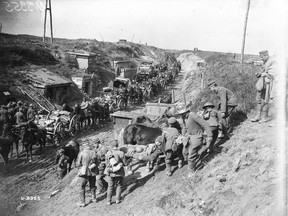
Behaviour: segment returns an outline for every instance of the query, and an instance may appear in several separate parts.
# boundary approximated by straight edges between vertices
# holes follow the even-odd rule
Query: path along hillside
[[[79,182],[76,176],[77,170],[73,169],[63,180],[58,180],[52,159],[46,157],[52,157],[54,150],[47,151],[45,159],[38,165],[33,163],[33,169],[25,170],[26,165],[20,170],[19,165],[8,175],[1,173],[0,178],[1,209],[5,209],[11,215],[67,215],[194,215],[283,215],[280,208],[282,203],[281,190],[281,177],[279,169],[279,153],[277,134],[278,129],[275,120],[262,124],[253,124],[244,118],[234,119],[239,121],[230,139],[217,144],[220,152],[206,157],[203,168],[197,171],[192,177],[188,179],[187,166],[175,171],[171,177],[166,176],[165,172],[161,171],[149,174],[140,179],[141,169],[135,172],[133,181],[126,178],[123,194],[124,200],[120,205],[105,206],[105,196],[100,196],[98,202],[81,209],[77,207],[79,188]],[[194,59],[200,58],[192,54],[182,58],[183,79],[178,85],[179,89],[177,94],[180,101],[184,85],[189,86],[189,76],[193,82],[198,83],[197,70]],[[113,139],[113,130],[108,125],[105,129],[81,136],[83,140],[92,142],[95,137],[103,138],[108,143],[110,138]],[[40,201],[26,201],[27,205],[21,212],[15,214],[16,206],[21,202],[20,197],[27,195],[40,195]],[[187,98],[195,98],[195,104],[203,102],[198,100],[199,95],[187,94]],[[49,199],[48,197],[55,189],[60,189],[59,193]],[[191,84],[191,88],[198,87]],[[189,65],[189,69],[183,65]]]

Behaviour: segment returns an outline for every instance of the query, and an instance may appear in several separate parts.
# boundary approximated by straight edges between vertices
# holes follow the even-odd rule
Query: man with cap
[[[125,175],[124,166],[125,164],[126,166],[126,160],[124,152],[118,150],[118,144],[117,140],[113,140],[110,145],[111,149],[107,152],[105,156],[106,158],[106,168],[104,173],[107,175],[108,186],[107,193],[107,205],[111,205],[112,203],[112,198],[114,186],[116,189],[116,204],[120,203],[121,201],[121,195],[123,184],[123,180]]]
[[[213,103],[211,102],[206,102],[203,107],[204,110],[201,116],[209,125],[213,134],[213,139],[210,144],[208,151],[211,152],[213,152],[213,147],[217,139],[217,137],[221,138],[224,136],[222,132],[222,125],[219,119],[218,113],[217,111],[213,109],[215,107]],[[219,135],[218,137],[218,133],[219,131]]]
[[[229,117],[236,106],[237,106],[236,101],[236,97],[233,92],[226,88],[221,86],[218,86],[215,80],[208,84],[208,86],[212,92],[216,93],[217,97],[220,99],[220,103],[218,108],[219,112],[219,117],[222,124],[222,125],[226,127],[222,129],[225,129],[224,134],[225,132],[226,136],[229,129]]]
[[[34,108],[33,104],[30,104],[28,109],[27,112],[27,120],[30,121],[28,120],[35,121],[37,113],[36,112]]]
[[[268,116],[269,108],[269,101],[276,96],[275,93],[275,83],[276,67],[276,63],[274,59],[269,57],[269,54],[267,50],[262,50],[264,51],[259,52],[260,57],[264,64],[264,65],[263,69],[261,73],[256,73],[256,78],[257,76],[258,80],[256,84],[256,88],[257,92],[256,93],[257,113],[253,120],[252,118],[251,120],[253,122],[266,122],[270,120]]]
[[[163,132],[163,143],[164,141],[163,148],[163,152],[165,155],[166,173],[168,176],[172,176],[171,165],[175,156],[179,156],[178,167],[181,168],[183,164],[183,161],[182,148],[176,144],[176,140],[179,135],[179,134],[178,130],[174,127],[171,125],[175,124],[176,120],[176,118],[175,117],[171,117],[168,119],[168,123],[169,125]]]
[[[206,142],[206,148],[209,146],[213,139],[213,134],[209,125],[209,124],[200,117],[195,113],[191,111],[186,122],[187,132],[189,136],[188,153],[188,168],[190,172],[189,175],[196,171],[196,163],[199,158],[199,156],[198,151],[203,148],[203,133],[205,129],[207,135]]]
[[[78,173],[78,175],[81,180],[80,201],[78,204],[79,207],[84,207],[86,206],[85,199],[85,188],[88,182],[89,182],[90,189],[92,198],[91,197],[91,202],[96,202],[96,185],[95,187],[96,179],[96,175],[98,175],[98,160],[95,151],[91,150],[88,144],[84,143],[86,144],[83,144],[83,149],[79,154],[77,162],[78,167],[80,167]]]

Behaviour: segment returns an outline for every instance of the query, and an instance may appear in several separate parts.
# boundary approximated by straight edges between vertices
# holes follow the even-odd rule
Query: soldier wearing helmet
[[[213,151],[213,146],[215,143],[217,139],[217,137],[222,138],[224,136],[222,132],[222,125],[219,119],[219,115],[217,111],[213,109],[215,107],[213,103],[209,102],[206,102],[203,107],[203,111],[201,117],[208,123],[213,134],[213,139],[211,143],[210,144],[208,151],[211,152]]]
[[[208,148],[206,147],[211,145],[209,144],[212,142],[213,136],[211,129],[208,123],[195,113],[195,112],[191,111],[186,122],[187,131],[188,137],[189,135],[188,154],[188,168],[190,172],[188,175],[188,178],[195,170],[196,172],[196,164],[197,160],[201,158],[201,153],[197,153],[204,148]],[[203,133],[205,129],[207,137],[206,140],[206,146],[203,146]]]
[[[165,142],[164,146],[163,147],[163,151],[165,155],[166,173],[168,176],[172,176],[171,165],[175,157],[179,156],[178,167],[181,168],[183,163],[183,159],[182,148],[180,148],[180,146],[175,145],[175,141],[179,134],[178,130],[175,127],[171,126],[177,122],[177,121],[175,117],[171,117],[168,119],[168,123],[169,125],[167,129],[166,127],[163,133],[163,142]]]
[[[107,176],[108,187],[107,190],[107,205],[111,205],[112,197],[113,193],[113,189],[116,188],[116,204],[120,203],[121,201],[121,194],[123,185],[123,181],[125,174],[124,167],[122,166],[127,165],[126,157],[124,153],[118,149],[118,142],[119,141],[115,140],[110,143],[110,145],[112,149],[107,152],[105,156],[106,156],[106,168],[104,172]]]
[[[186,127],[185,120],[186,119],[188,115],[190,110],[187,107],[184,103],[179,103],[176,108],[175,116],[177,121],[178,126],[179,125],[177,129],[178,129],[179,133],[183,135],[183,136],[185,135],[187,131]]]

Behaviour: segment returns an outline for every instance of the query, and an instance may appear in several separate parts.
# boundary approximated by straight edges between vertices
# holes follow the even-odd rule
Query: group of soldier
[[[192,110],[182,103],[178,104],[175,109],[170,110],[168,122],[168,127],[163,128],[163,134],[157,138],[154,143],[149,144],[145,147],[148,153],[147,157],[138,157],[138,159],[151,162],[155,164],[154,170],[157,170],[160,160],[159,156],[163,154],[165,158],[166,174],[171,177],[172,173],[172,164],[175,158],[178,158],[178,168],[181,168],[187,162],[189,172],[188,177],[193,176],[198,167],[200,161],[204,154],[210,154],[219,150],[214,146],[218,138],[222,139],[229,138],[229,130],[230,126],[229,121],[231,114],[237,105],[235,94],[226,88],[218,85],[217,81],[213,81],[207,84],[211,91],[215,92],[221,103],[216,111],[214,104],[208,101],[203,105],[203,111],[197,113],[196,110]],[[78,175],[81,180],[80,201],[79,206],[83,207],[87,205],[85,201],[85,188],[88,182],[91,190],[91,202],[97,202],[96,196],[97,196],[107,191],[107,205],[112,205],[112,200],[113,190],[116,189],[116,204],[121,203],[121,194],[125,173],[124,166],[128,165],[130,156],[142,151],[136,148],[128,152],[120,148],[117,141],[113,140],[109,146],[100,144],[100,140],[97,138],[95,150],[85,143],[82,145],[83,149],[80,153],[78,157],[77,165],[79,169]],[[251,122],[266,122],[270,120],[268,116],[270,98],[275,99],[275,75],[274,62],[269,57],[268,51],[261,51],[260,56],[264,63],[264,70],[256,76],[261,79],[262,85],[256,87],[257,91],[256,97],[257,107],[257,114]],[[31,120],[35,120],[36,113],[32,104],[28,107],[20,101],[17,103],[11,102],[6,106],[2,106],[0,112],[0,120],[3,126],[3,135],[5,135],[10,124],[15,125]],[[179,147],[181,143],[182,148]]]
[[[2,136],[6,136],[10,132],[11,126],[20,126],[25,123],[29,121],[34,121],[36,116],[36,111],[33,104],[30,104],[29,106],[21,101],[16,102],[12,101],[6,105],[2,105],[0,111],[0,127],[1,125],[0,131],[2,131]]]
[[[110,97],[116,96],[116,104],[118,104],[120,100],[123,100],[124,104],[123,104],[125,109],[129,105],[137,104],[140,105],[144,103],[145,103],[154,96],[160,93],[165,89],[166,89],[170,82],[171,83],[172,83],[174,79],[178,76],[179,70],[178,68],[171,68],[173,69],[157,73],[153,77],[145,76],[141,79],[137,79],[133,80],[131,84],[128,88],[121,85],[120,85],[118,90],[113,93],[115,94],[111,94]]]
[[[83,149],[78,158],[78,166],[80,167],[78,175],[81,180],[80,204],[77,204],[81,207],[86,206],[85,197],[85,185],[89,182],[91,193],[91,202],[96,202],[96,196],[107,191],[107,205],[112,205],[112,199],[113,189],[116,188],[116,204],[121,202],[121,192],[123,184],[123,179],[125,175],[124,166],[128,166],[131,157],[144,161],[151,162],[154,166],[153,170],[157,170],[160,164],[160,155],[163,154],[165,158],[166,174],[172,176],[172,164],[174,159],[178,157],[178,168],[181,168],[187,162],[191,173],[195,172],[197,163],[200,157],[199,150],[205,145],[205,150],[211,153],[214,151],[214,145],[217,139],[224,137],[226,123],[233,109],[236,107],[234,94],[229,90],[216,84],[214,81],[209,84],[211,90],[215,91],[222,101],[225,107],[221,107],[219,111],[213,109],[214,105],[209,102],[205,103],[203,107],[203,113],[197,113],[187,108],[184,103],[178,104],[175,110],[170,110],[170,117],[168,120],[168,127],[163,128],[163,134],[156,139],[155,142],[142,147],[131,148],[128,150],[124,147],[119,148],[117,140],[113,140],[109,146],[105,145],[101,145],[99,139],[97,138],[95,150],[87,144],[83,143]],[[206,138],[204,143],[203,134],[203,128],[206,132]],[[142,151],[146,151],[145,155],[141,154]],[[181,148],[177,144],[183,144]],[[148,169],[151,171],[150,163]],[[218,134],[219,128],[221,132]]]
[[[168,127],[163,128],[162,136],[157,137],[154,143],[149,144],[145,147],[149,156],[138,156],[138,159],[155,163],[154,170],[157,170],[160,161],[159,155],[163,153],[165,157],[166,175],[172,176],[172,163],[175,158],[178,158],[178,168],[182,168],[185,162],[188,162],[189,177],[193,176],[197,169],[197,165],[202,156],[202,153],[209,154],[219,150],[214,146],[218,138],[222,139],[229,138],[229,119],[236,106],[236,98],[233,92],[226,88],[218,85],[216,81],[212,81],[207,86],[215,93],[220,100],[220,105],[216,111],[214,104],[208,101],[203,106],[203,111],[199,112],[189,109],[182,103],[178,104],[175,110],[170,110],[170,117],[168,120]],[[121,192],[125,173],[123,167],[128,164],[127,159],[132,154],[136,155],[139,152],[144,151],[137,147],[133,150],[128,152],[124,149],[119,148],[116,140],[110,143],[110,150],[104,145],[100,148],[98,139],[95,150],[90,149],[88,145],[84,144],[84,150],[80,154],[79,166],[85,167],[85,170],[90,170],[89,174],[81,176],[82,180],[80,202],[79,206],[85,207],[85,187],[88,181],[92,192],[92,202],[96,202],[96,194],[102,194],[107,189],[107,205],[111,205],[113,190],[116,187],[116,204],[121,202]],[[269,102],[271,98],[275,99],[275,94],[272,98],[273,89],[271,85],[275,84],[274,63],[270,63],[268,51],[261,51],[260,56],[264,63],[264,68],[261,74],[255,74],[259,77],[263,77],[263,85],[261,89],[257,88],[257,95],[256,100],[257,104],[257,114],[255,118],[250,120],[253,122],[266,122],[270,120],[268,116]],[[182,143],[182,149],[176,145]],[[95,165],[89,169],[91,163]],[[96,193],[96,185],[99,192]],[[264,114],[261,119],[262,112]]]

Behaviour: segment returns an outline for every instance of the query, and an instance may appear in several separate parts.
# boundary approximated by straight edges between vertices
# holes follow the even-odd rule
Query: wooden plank
[[[147,107],[147,106],[151,106],[166,107],[176,107],[176,105],[174,104],[160,103],[152,103],[148,102],[144,105]]]
[[[110,115],[116,118],[121,118],[130,119],[140,116],[144,115],[145,116],[146,116],[152,120],[156,119],[159,116],[157,115],[153,115],[146,113],[132,112],[118,111]]]

